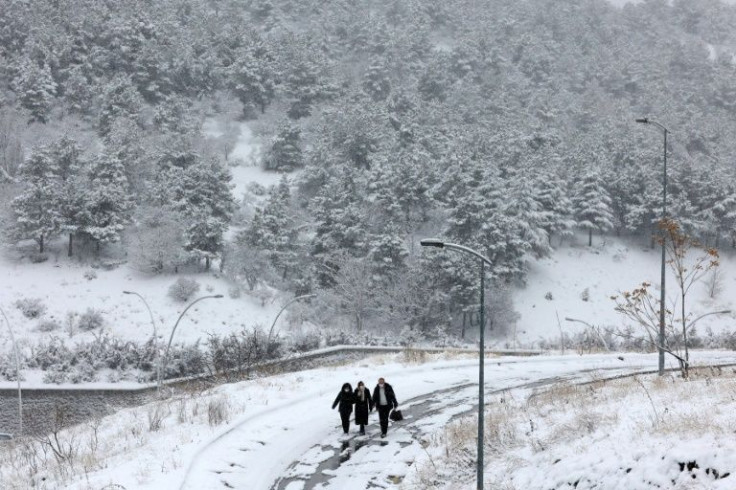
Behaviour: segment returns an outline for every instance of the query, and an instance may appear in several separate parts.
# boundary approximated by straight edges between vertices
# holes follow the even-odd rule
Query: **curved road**
[[[444,426],[456,416],[477,411],[477,361],[466,360],[424,364],[380,373],[396,387],[405,420],[392,426],[386,440],[377,438],[377,416],[373,412],[367,437],[341,437],[337,414],[324,416],[335,393],[316,389],[276,405],[270,406],[240,421],[224,433],[202,446],[194,456],[179,487],[183,490],[230,488],[261,490],[303,490],[323,488],[397,488],[402,475],[415,456],[422,451],[419,440]],[[650,372],[656,365],[656,355],[612,354],[603,355],[486,359],[486,404],[494,403],[511,391],[528,391],[540,386],[561,382],[585,382],[639,372]],[[736,363],[736,352],[695,353],[693,363]],[[340,372],[340,379],[353,379],[366,370],[350,365]],[[387,451],[391,456],[392,465],[385,465]],[[372,380],[366,379],[366,384],[372,388]]]

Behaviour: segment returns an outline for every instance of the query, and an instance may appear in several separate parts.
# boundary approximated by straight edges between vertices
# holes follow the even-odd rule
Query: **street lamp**
[[[190,303],[182,312],[179,316],[172,330],[167,346],[164,356],[161,369],[165,377],[165,371],[166,365],[168,358],[169,351],[174,335],[180,321],[188,310],[195,304],[203,300],[211,298],[223,298],[223,295],[219,294],[217,295],[211,295],[205,296],[198,298]]]
[[[484,293],[485,271],[485,264],[492,266],[490,260],[478,252],[465,246],[460,245],[443,241],[439,239],[424,239],[420,241],[421,246],[426,247],[445,248],[471,254],[480,259],[480,263],[481,267],[480,272],[480,317],[479,362],[479,405],[478,407],[477,466],[476,470],[477,490],[483,490],[483,481],[484,465],[483,463],[484,447],[484,342],[485,322],[484,313]]]
[[[290,305],[295,302],[299,300],[317,296],[315,294],[306,294],[293,298],[284,305],[278,313],[275,318],[270,328],[268,336],[269,345],[271,340],[274,328],[278,319],[285,309]]]
[[[19,437],[22,437],[23,429],[23,419],[22,400],[20,362],[20,358],[16,341],[9,321],[7,316],[2,308],[0,308],[0,312],[4,317],[13,347],[16,366],[16,374],[18,393]]]
[[[661,242],[661,280],[659,336],[658,341],[658,349],[659,357],[658,361],[659,375],[663,377],[665,366],[664,358],[665,354],[664,346],[665,338],[665,289],[666,237],[665,233],[662,233]],[[666,207],[667,201],[667,137],[668,131],[666,127],[655,121],[645,118],[641,118],[634,120],[638,123],[655,125],[662,130],[664,135],[663,158],[663,185],[662,214],[661,223],[664,225],[667,215]]]
[[[148,311],[153,329],[154,347],[156,354],[157,383],[157,392],[161,393],[160,392],[161,385],[162,381],[161,374],[161,359],[160,350],[158,346],[158,340],[157,329],[155,321],[151,310],[148,304],[142,295],[136,292],[132,291],[123,291],[124,294],[129,295],[134,295],[138,297],[142,300]]]

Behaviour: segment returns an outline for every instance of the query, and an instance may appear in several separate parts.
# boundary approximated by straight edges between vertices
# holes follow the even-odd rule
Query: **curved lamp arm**
[[[290,305],[295,302],[299,300],[316,296],[316,294],[306,294],[293,298],[284,305],[278,313],[275,318],[271,326],[269,331],[268,338],[269,342],[270,342],[274,328],[278,319],[285,309]]]
[[[155,321],[150,307],[144,297],[138,293],[134,291],[123,291],[124,294],[129,295],[134,295],[141,299],[148,311],[151,322],[153,329],[153,333],[154,347],[156,351],[157,377],[157,391],[160,391],[161,383],[161,359],[160,350],[158,347],[158,340],[157,329]]]
[[[427,247],[446,248],[453,250],[466,252],[471,254],[475,256],[483,261],[492,268],[493,265],[489,259],[478,252],[468,247],[461,245],[449,242],[445,242],[439,239],[424,239],[420,241],[421,246]]]
[[[165,368],[168,358],[169,350],[175,333],[177,328],[180,321],[188,310],[195,304],[203,300],[211,298],[221,298],[224,296],[220,294],[216,295],[210,295],[201,297],[191,302],[182,312],[179,316],[172,330],[167,346],[164,356],[162,366],[163,375],[165,375]]]

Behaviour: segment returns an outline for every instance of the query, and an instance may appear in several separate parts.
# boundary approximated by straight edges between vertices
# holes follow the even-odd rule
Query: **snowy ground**
[[[651,292],[659,298],[661,248],[652,249],[640,241],[611,237],[595,237],[593,247],[587,247],[587,237],[578,236],[576,241],[557,248],[550,257],[530,262],[530,271],[526,287],[513,291],[514,307],[521,315],[516,331],[509,332],[509,344],[533,345],[536,340],[554,338],[563,332],[571,336],[585,328],[585,323],[598,327],[618,328],[626,322],[614,309],[615,304],[611,297],[638,287],[645,281],[651,284]],[[693,285],[688,294],[687,307],[694,318],[712,311],[732,310],[730,314],[709,316],[695,323],[697,332],[702,336],[709,328],[716,332],[733,329],[736,324],[736,257],[732,249],[725,248],[721,250],[718,293],[710,298],[707,284],[711,277],[711,272]],[[669,310],[678,311],[674,306],[680,292],[675,283],[675,278],[668,268],[666,278],[666,297]],[[566,321],[567,317],[580,321]]]
[[[406,489],[434,487],[448,489],[474,489],[475,403],[477,396],[477,360],[472,357],[433,356],[426,363],[402,362],[401,354],[376,357],[336,368],[324,368],[221,386],[202,393],[179,394],[170,400],[124,411],[61,434],[61,442],[74,441],[79,448],[73,469],[51,458],[38,466],[46,482],[35,479],[39,488],[76,488],[177,489],[247,488],[252,490],[328,488],[357,490],[367,488]],[[655,367],[655,355],[574,355],[488,359],[486,365],[486,488],[525,489],[564,489],[578,481],[578,488],[651,489],[653,481],[667,488],[734,488],[728,477],[717,487],[712,472],[736,472],[733,437],[734,377],[732,368],[691,379],[688,383],[669,376],[663,382],[652,376],[575,388],[572,384]],[[377,417],[372,413],[367,438],[343,439],[337,413],[329,408],[342,382],[364,380],[371,389],[380,375],[393,385],[406,419],[390,428],[387,440],[376,439]],[[22,456],[0,451],[0,478],[7,489],[28,488],[30,481]],[[696,352],[695,362],[736,362],[736,354],[728,352]],[[696,461],[699,468],[682,474],[677,463]],[[694,473],[703,486],[692,486]],[[220,409],[223,421],[212,420]]]

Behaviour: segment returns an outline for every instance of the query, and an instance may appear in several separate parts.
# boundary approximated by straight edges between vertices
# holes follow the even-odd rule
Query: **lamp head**
[[[216,294],[218,295],[214,295],[213,298],[221,298],[225,297],[221,294]]]
[[[634,121],[638,123],[648,124],[649,122],[648,118],[638,118]]]
[[[134,294],[130,291],[123,291],[123,294]]]
[[[421,246],[425,247],[429,247],[444,248],[444,241],[437,239],[422,239],[424,240],[420,240],[420,242]]]

